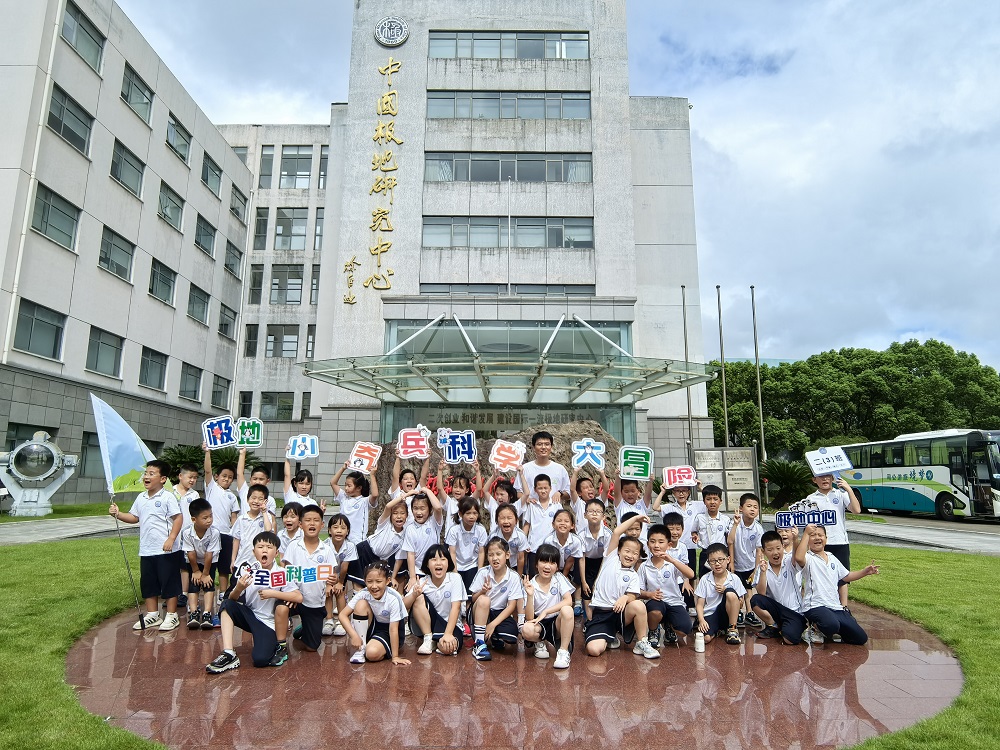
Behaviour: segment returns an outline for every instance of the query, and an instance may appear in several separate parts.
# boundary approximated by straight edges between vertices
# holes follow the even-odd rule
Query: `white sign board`
[[[847,457],[842,448],[838,447],[828,447],[805,453],[805,457],[814,476],[818,476],[826,474],[832,474],[839,478],[839,472],[854,469],[853,465]]]

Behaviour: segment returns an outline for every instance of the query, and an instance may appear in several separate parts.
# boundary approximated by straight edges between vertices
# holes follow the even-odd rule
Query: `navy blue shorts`
[[[516,622],[512,614],[499,623],[494,630],[492,637],[498,638],[506,643],[513,644],[517,642],[518,634],[518,630]],[[502,610],[495,610],[491,609],[489,612],[488,623],[493,621],[501,614]]]
[[[232,564],[233,538],[230,534],[220,533],[220,539],[221,547],[218,564],[218,571],[220,575],[225,576],[230,575],[232,571]]]
[[[401,652],[405,638],[405,632],[404,625],[406,620],[401,620],[395,623],[383,623],[371,618],[369,622],[367,634],[367,640],[370,641],[374,640],[382,644],[385,650],[385,654],[384,659],[392,659],[390,641],[390,626],[392,625],[398,628],[398,647]]]
[[[180,569],[184,554],[180,551],[140,557],[140,586],[141,594],[144,599],[158,597],[166,599],[174,598],[183,593],[180,574]]]
[[[692,622],[685,606],[668,604],[664,601],[651,599],[645,601],[647,613],[655,611],[662,615],[662,620],[660,624],[668,624],[673,630],[682,632],[688,635],[692,630]]]
[[[616,612],[610,608],[602,608],[592,607],[592,618],[583,626],[587,643],[593,640],[600,639],[610,642],[620,633],[625,643],[631,643],[635,637],[635,631],[634,624],[626,624],[624,618],[624,611]]]
[[[560,648],[561,640],[557,627],[557,616],[553,616],[542,620],[539,624],[541,628],[542,636],[542,640],[552,643],[555,647]],[[574,639],[571,634],[568,650],[572,654],[574,647]]]

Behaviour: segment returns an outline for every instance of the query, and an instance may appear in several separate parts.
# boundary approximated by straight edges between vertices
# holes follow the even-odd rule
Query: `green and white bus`
[[[956,520],[963,517],[1000,518],[1000,431],[950,429],[946,430],[901,435],[893,440],[842,446],[855,469],[842,473],[861,496],[861,503],[866,508],[903,515],[914,513],[932,513],[945,520]]]

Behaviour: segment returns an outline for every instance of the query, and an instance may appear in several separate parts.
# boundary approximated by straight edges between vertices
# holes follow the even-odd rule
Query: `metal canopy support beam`
[[[560,318],[545,346],[542,351],[542,357],[546,356],[566,317],[564,312],[560,317]]]
[[[541,383],[548,366],[548,360],[547,355],[543,354],[539,359],[536,371],[532,380],[526,399],[528,403],[532,403],[535,395]]]
[[[709,376],[699,378],[685,381],[680,379],[674,384],[662,384],[651,388],[647,391],[644,389],[636,399],[637,402],[652,397],[684,388],[688,389],[702,382],[706,382],[715,378]]]
[[[468,335],[457,314],[453,314],[453,318],[456,323],[463,338],[468,348],[473,355],[473,362],[483,395],[484,399],[488,404],[490,397],[487,381],[481,366],[480,355],[473,345]]]
[[[607,373],[614,365],[614,360],[609,360],[605,365],[596,370],[590,378],[581,382],[577,388],[571,391],[568,395],[568,402],[572,403],[585,393]]]
[[[599,331],[576,314],[573,315],[574,320],[589,329],[607,343],[627,357],[631,358],[632,354],[628,352],[618,345],[613,342]]]
[[[414,363],[411,358],[407,363],[411,371],[415,375],[444,402],[448,402],[447,394],[447,390],[442,390],[439,385],[430,378],[418,367]]]
[[[436,325],[445,318],[446,313],[442,313],[422,328],[407,338],[392,349],[383,356],[388,356],[393,354],[399,350],[422,333],[432,327]]]
[[[621,388],[617,396],[614,400],[618,400],[659,380],[666,373],[660,369],[643,378],[635,381]]]
[[[377,389],[381,389],[404,401],[405,397],[400,394],[394,385],[382,378],[379,378],[373,375],[366,370],[352,363],[352,372],[353,372],[370,383]]]

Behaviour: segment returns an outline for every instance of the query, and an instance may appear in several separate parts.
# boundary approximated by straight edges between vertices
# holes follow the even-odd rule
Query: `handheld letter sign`
[[[237,444],[240,447],[261,447],[263,443],[262,436],[263,424],[260,419],[250,418],[241,418],[236,422]]]
[[[400,430],[397,437],[397,454],[400,459],[412,458],[425,459],[429,457],[429,442],[430,430],[419,423],[416,428],[405,428]]]
[[[589,437],[587,437],[573,443],[572,444],[573,455],[571,461],[572,466],[574,470],[578,470],[588,463],[596,467],[599,471],[603,472],[605,467],[605,460],[604,455],[606,447],[603,442],[596,441]]]
[[[652,479],[653,451],[647,446],[640,446],[628,445],[621,448],[619,454],[619,474],[622,479],[631,479],[645,481]]]
[[[355,444],[348,460],[351,469],[366,475],[370,474],[382,451],[381,446],[367,442],[360,441]]]
[[[202,433],[204,441],[210,450],[237,445],[237,435],[233,418],[229,414],[205,420],[202,425]]]
[[[318,437],[314,435],[301,434],[292,437],[289,441],[286,453],[286,457],[292,460],[300,460],[306,458],[315,458],[319,456],[318,443]]]
[[[444,455],[446,463],[452,465],[463,463],[474,464],[477,458],[477,448],[475,434],[473,430],[459,431],[454,431],[449,428],[438,428],[438,445]]]
[[[501,439],[497,439],[494,444],[489,457],[489,462],[500,472],[515,471],[523,464],[526,447],[524,443],[520,441],[512,443]]]
[[[853,465],[841,447],[829,447],[805,453],[805,457],[814,476],[818,476],[826,474],[832,474],[839,479],[839,472],[854,469]]]
[[[695,469],[688,465],[665,467],[662,472],[663,480],[663,485],[668,488],[677,487],[693,487],[697,486],[697,477]]]

